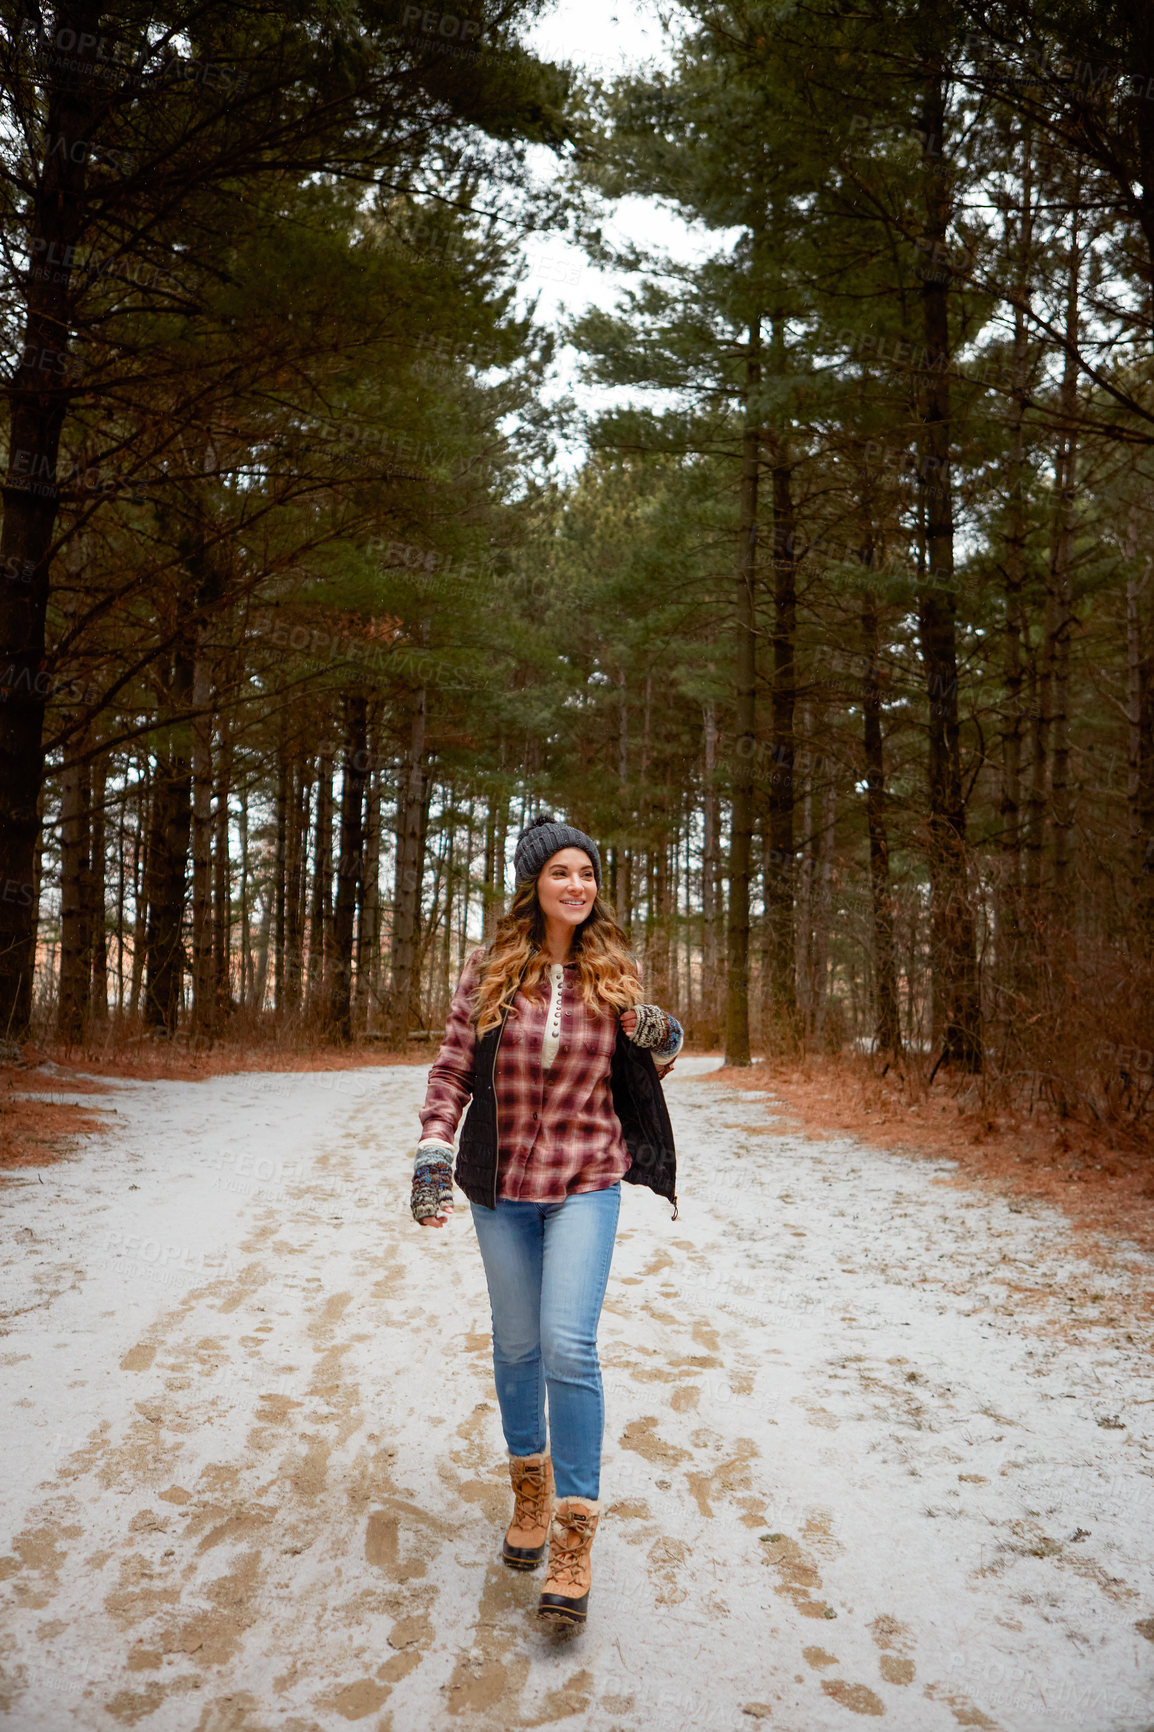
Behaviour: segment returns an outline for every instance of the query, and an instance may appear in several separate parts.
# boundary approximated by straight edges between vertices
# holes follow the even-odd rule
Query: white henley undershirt
[[[542,1039],[541,1062],[543,1070],[549,1070],[556,1058],[560,1041],[564,971],[563,965],[554,963],[549,966],[550,996],[545,1028]]]

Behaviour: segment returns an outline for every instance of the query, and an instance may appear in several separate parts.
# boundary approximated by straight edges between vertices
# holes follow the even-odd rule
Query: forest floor
[[[104,1077],[94,1093],[64,1070],[9,1072],[4,1124],[38,1082],[38,1106],[100,1119],[53,1165],[15,1165],[0,1178],[5,1445],[0,1724],[28,1732],[141,1725],[162,1732],[324,1732],[358,1723],[379,1732],[567,1725],[595,1732],[734,1732],[756,1724],[814,1732],[881,1718],[896,1731],[1148,1732],[1154,1718],[1154,1380],[1148,1348],[1154,1254],[1095,1219],[1080,1232],[1033,1172],[974,1174],[926,1137],[920,1156],[874,1145],[874,1134],[814,1134],[823,1080],[708,1072],[711,1060],[683,1058],[666,1087],[679,1144],[681,1218],[646,1191],[627,1186],[601,1337],[608,1414],[590,1626],[568,1642],[540,1632],[530,1614],[540,1578],[511,1574],[496,1557],[509,1502],[489,1362],[488,1303],[466,1208],[440,1234],[421,1233],[407,1216],[408,1164],[428,1057],[419,1062],[348,1069],[247,1072],[185,1080]],[[850,1111],[827,1077],[825,1114]]]

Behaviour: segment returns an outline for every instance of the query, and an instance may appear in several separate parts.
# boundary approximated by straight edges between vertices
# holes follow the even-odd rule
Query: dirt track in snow
[[[1154,1260],[1120,1242],[1105,1267],[1087,1259],[1058,1214],[950,1184],[949,1166],[776,1131],[761,1098],[719,1090],[683,1060],[668,1088],[682,1165],[680,1220],[649,1193],[627,1187],[601,1340],[607,1407],[603,1500],[589,1629],[559,1644],[528,1616],[540,1578],[509,1573],[496,1559],[509,1501],[490,1371],[487,1302],[466,1208],[443,1234],[419,1233],[407,1216],[407,1172],[425,1073],[413,1067],[116,1086],[119,1129],[55,1168],[21,1171],[1,1184],[5,1532],[0,1538],[0,1724],[29,1731],[140,1726],[163,1732],[300,1732],[360,1725],[382,1732],[565,1725],[597,1732],[735,1732],[757,1725],[811,1732],[877,1720],[900,1732],[987,1726],[1007,1732],[1149,1732],[1154,1720],[1154,1380],[1134,1296],[1150,1289]]]

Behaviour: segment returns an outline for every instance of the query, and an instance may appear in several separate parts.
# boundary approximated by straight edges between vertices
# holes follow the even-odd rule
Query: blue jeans
[[[604,1190],[573,1194],[555,1204],[498,1199],[495,1212],[472,1204],[472,1215],[487,1279],[492,1315],[494,1375],[506,1444],[512,1456],[533,1455],[546,1449],[546,1392],[557,1497],[598,1498],[604,1408],[596,1335],[610,1267],[620,1204],[620,1184]]]

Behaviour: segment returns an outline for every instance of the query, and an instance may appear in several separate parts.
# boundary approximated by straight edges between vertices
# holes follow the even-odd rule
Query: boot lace
[[[583,1587],[582,1567],[592,1533],[592,1519],[583,1513],[576,1513],[566,1525],[555,1519],[552,1532],[553,1543],[551,1548],[546,1587],[551,1592],[554,1587],[579,1589]]]
[[[549,1520],[549,1501],[544,1463],[520,1469],[515,1487],[515,1503],[512,1527],[519,1529],[547,1528]]]

